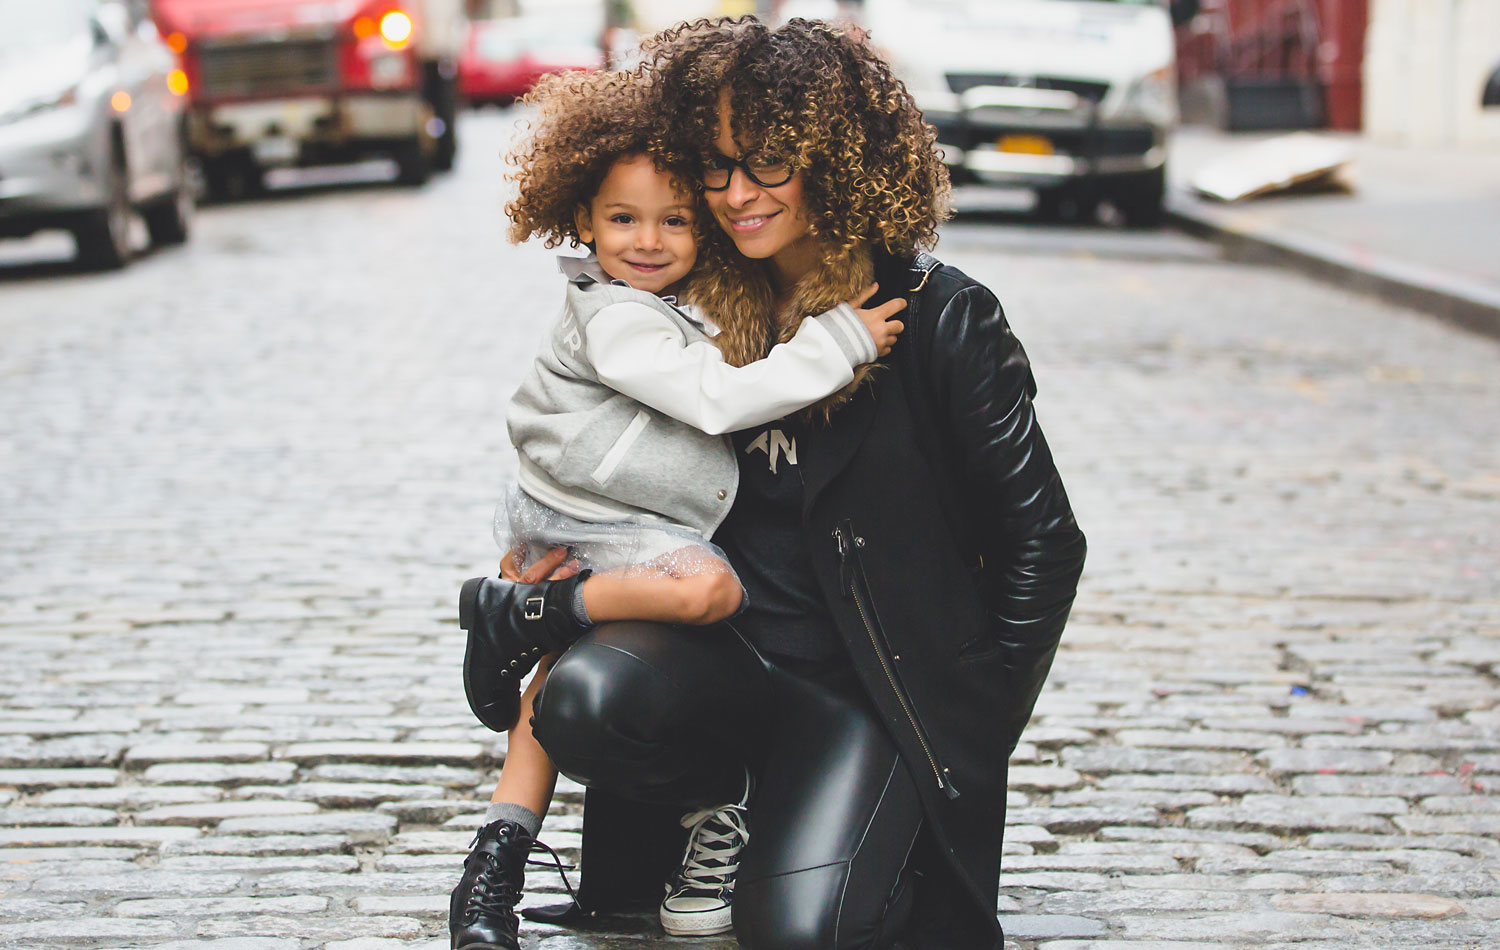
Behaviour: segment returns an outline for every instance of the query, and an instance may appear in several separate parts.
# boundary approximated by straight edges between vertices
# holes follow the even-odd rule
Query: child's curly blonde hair
[[[516,243],[540,236],[548,247],[582,244],[575,214],[580,207],[587,208],[616,160],[634,155],[651,155],[659,170],[673,175],[698,208],[702,193],[686,160],[661,149],[665,123],[652,84],[637,72],[566,72],[545,77],[524,101],[538,110],[534,120],[521,126],[521,137],[506,159],[512,168],[507,177],[518,185],[518,195],[504,207],[511,220],[507,236]],[[694,221],[707,222],[707,216],[700,207]]]

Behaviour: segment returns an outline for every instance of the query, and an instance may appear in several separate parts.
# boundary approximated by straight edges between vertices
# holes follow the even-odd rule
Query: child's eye
[[[608,219],[613,223],[623,225],[628,225],[634,222],[633,216],[625,213],[617,213]]]
[[[691,227],[691,221],[687,218],[683,216],[673,215],[665,219],[664,224],[669,227]]]

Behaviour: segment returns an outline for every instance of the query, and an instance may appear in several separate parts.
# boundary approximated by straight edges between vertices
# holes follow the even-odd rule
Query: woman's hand
[[[902,298],[894,298],[872,309],[861,309],[861,305],[871,298],[878,290],[878,283],[872,283],[848,302],[864,324],[874,341],[879,355],[883,357],[889,354],[894,343],[904,329],[904,323],[889,318],[907,307],[907,301]]]
[[[520,569],[525,555],[525,545],[517,545],[503,556],[500,567],[500,578],[509,581],[528,584],[534,584],[544,579],[559,580],[576,575],[581,568],[577,560],[569,561],[567,547],[555,547],[524,572]]]

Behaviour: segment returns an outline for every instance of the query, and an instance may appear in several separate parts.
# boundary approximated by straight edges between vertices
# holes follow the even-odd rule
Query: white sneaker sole
[[[660,908],[660,921],[667,934],[674,936],[705,936],[728,932],[732,929],[731,909],[727,907],[718,910],[688,913],[679,913]]]

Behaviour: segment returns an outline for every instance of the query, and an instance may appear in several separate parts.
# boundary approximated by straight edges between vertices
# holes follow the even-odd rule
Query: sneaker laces
[[[476,878],[467,900],[466,911],[472,917],[480,912],[515,919],[514,907],[520,897],[515,882],[504,875],[502,865],[497,855],[484,853],[485,866]],[[564,863],[552,846],[523,833],[510,839],[510,845],[528,849],[525,864],[529,866],[552,867],[556,869],[571,900],[576,903],[576,895],[565,872],[576,869],[576,865]],[[530,854],[542,850],[551,856],[552,862],[531,859]],[[480,841],[485,826],[480,826],[470,844],[471,848]]]
[[[677,874],[677,890],[688,889],[713,891],[732,884],[738,865],[737,858],[749,836],[745,821],[745,806],[738,804],[727,804],[704,809],[687,814],[681,820],[682,826],[690,830],[682,866]]]

